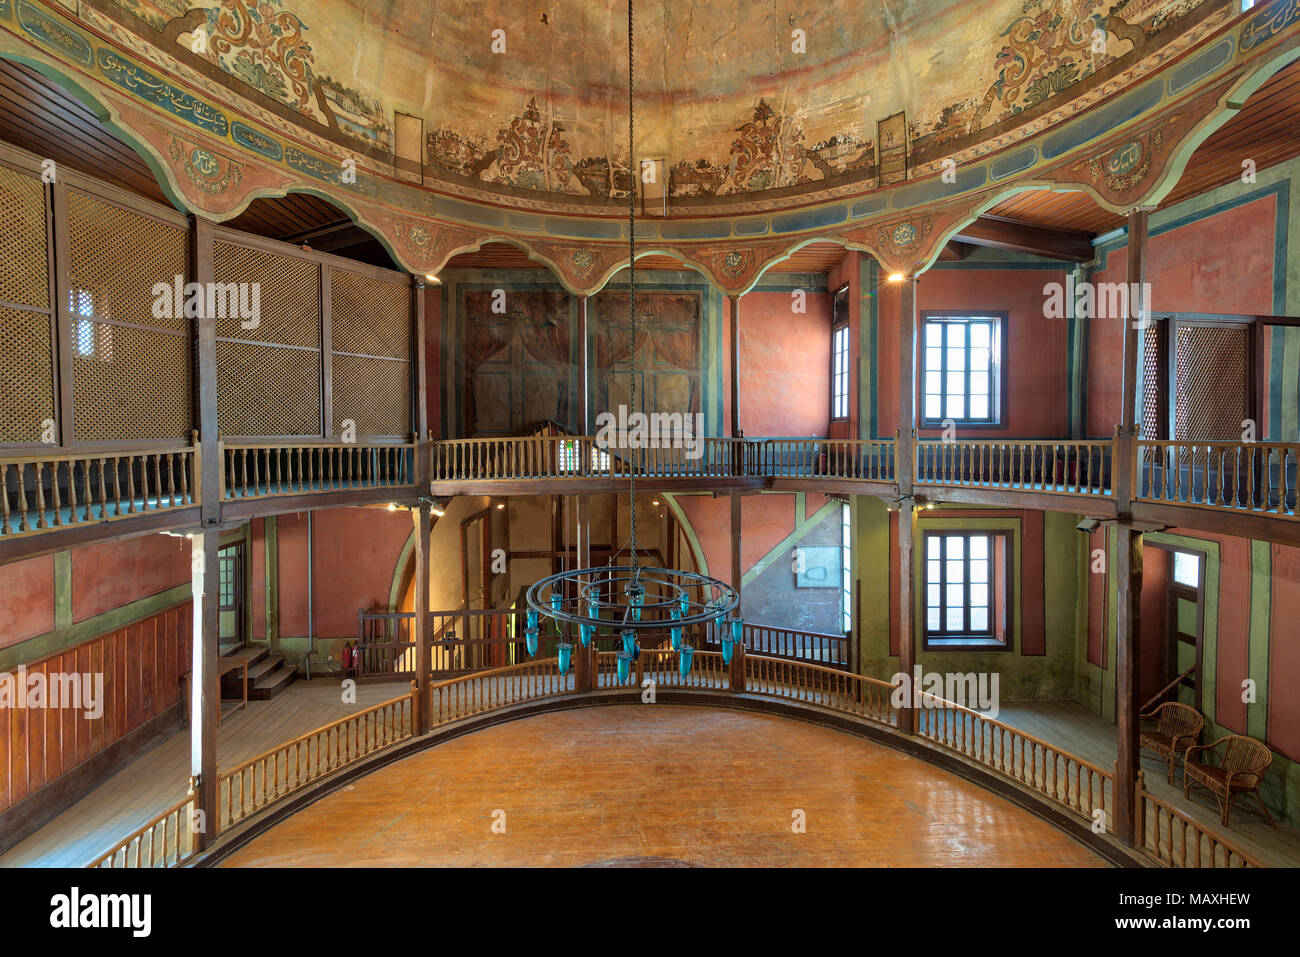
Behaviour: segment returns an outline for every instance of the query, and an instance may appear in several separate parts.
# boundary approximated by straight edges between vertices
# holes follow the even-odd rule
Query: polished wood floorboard
[[[1095,854],[1038,818],[977,786],[928,764],[858,737],[786,719],[707,708],[641,705],[587,709],[526,718],[450,741],[375,772],[297,813],[230,857],[226,866],[567,866],[662,863],[714,866],[1105,866]],[[806,834],[791,830],[796,809],[806,814]],[[504,820],[505,833],[493,833],[493,822]]]
[[[1193,788],[1190,801],[1184,795],[1181,767],[1176,771],[1174,786],[1168,785],[1166,764],[1155,753],[1142,751],[1142,763],[1147,791],[1253,856],[1267,866],[1300,867],[1300,831],[1281,822],[1273,829],[1260,814],[1254,800],[1248,796],[1235,802],[1226,829],[1220,822],[1220,811],[1212,795],[1202,788]],[[997,719],[1002,722],[1062,748],[1106,770],[1113,768],[1117,755],[1117,727],[1076,702],[1013,702],[1003,705]]]
[[[190,729],[184,728],[132,762],[64,812],[0,857],[0,867],[39,866],[82,866],[186,796],[190,772]],[[272,700],[250,701],[247,708],[226,712],[219,727],[218,767],[231,768],[297,736],[410,691],[409,681],[357,685],[356,704],[342,703],[339,680],[319,678],[312,681],[297,680]]]

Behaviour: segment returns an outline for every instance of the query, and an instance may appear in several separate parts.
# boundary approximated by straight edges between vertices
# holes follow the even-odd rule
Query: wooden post
[[[412,282],[411,319],[414,344],[413,418],[415,438],[413,477],[417,499],[430,495],[430,437],[428,417],[428,378],[425,315],[425,280],[417,276]]]
[[[413,639],[416,643],[416,680],[413,722],[413,733],[417,735],[424,733],[431,728],[430,699],[430,630],[432,621],[429,615],[430,589],[430,505],[422,500],[419,505],[410,511],[417,524],[415,540],[415,623]]]
[[[733,492],[730,497],[730,525],[731,539],[730,543],[731,583],[739,598],[741,592],[742,572],[741,563],[742,521],[741,498],[739,494]],[[735,614],[742,615],[741,608],[738,604]]]
[[[1139,321],[1149,315],[1145,298],[1147,229],[1149,208],[1139,207],[1128,214],[1127,278],[1130,291],[1125,329],[1122,404],[1122,421],[1118,429],[1112,480],[1120,523],[1116,528],[1118,559],[1116,572],[1118,586],[1116,631],[1117,649],[1117,691],[1116,716],[1118,743],[1115,782],[1115,834],[1131,846],[1136,840],[1134,812],[1140,763],[1139,728],[1140,633],[1143,550],[1142,536],[1122,523],[1130,518],[1138,434],[1140,427],[1137,404],[1140,348]]]
[[[201,501],[200,505],[201,525],[206,526],[219,524],[221,509],[220,493],[221,477],[224,467],[218,448],[216,333],[215,316],[202,316],[195,319],[191,330],[195,360],[195,373],[193,385],[195,427],[199,433]],[[189,254],[190,281],[205,284],[213,281],[213,236],[211,223],[197,216],[190,216]]]
[[[729,295],[730,313],[730,433],[733,438],[739,438],[741,434],[740,421],[740,295]]]
[[[899,334],[899,406],[895,469],[901,503],[898,513],[899,585],[898,645],[900,662],[899,670],[911,679],[916,661],[915,646],[913,569],[917,527],[917,514],[914,505],[915,421],[916,278],[907,276],[900,285]],[[910,695],[899,712],[899,729],[910,734],[915,729],[915,715],[911,706],[914,699]]]
[[[1139,769],[1136,776],[1134,811],[1133,819],[1134,823],[1134,840],[1131,845],[1140,849],[1144,848],[1145,844],[1146,831],[1144,794],[1145,790],[1144,770]]]
[[[579,296],[578,333],[579,349],[576,387],[577,391],[577,428],[580,436],[591,436],[590,411],[589,407],[590,383],[589,351],[588,344],[589,329],[588,296]]]
[[[218,667],[219,645],[219,575],[218,566],[219,532],[212,530],[189,535],[192,552],[191,572],[193,608],[192,656],[190,690],[191,696],[191,784],[197,821],[202,823],[195,838],[199,850],[209,847],[217,835],[220,824],[219,789],[217,758],[217,737],[220,714],[220,693]]]
[[[746,692],[745,653],[744,641],[735,643],[732,659],[730,663],[730,691],[737,694]]]

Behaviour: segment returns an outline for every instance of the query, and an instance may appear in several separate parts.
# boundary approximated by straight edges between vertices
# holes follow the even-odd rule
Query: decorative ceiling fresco
[[[1190,27],[1205,0],[906,0],[856,6],[848,17],[842,4],[803,0],[757,11],[751,0],[691,0],[640,4],[636,26],[637,154],[665,162],[668,197],[681,201],[872,180],[891,146],[906,169],[998,135],[1011,142],[1017,127],[1061,97],[1084,92],[1100,73],[1144,69],[1144,58]],[[626,114],[627,27],[622,2],[583,0],[362,3],[357,0],[229,0],[201,5],[175,0],[116,0],[115,5],[167,39],[174,57],[203,59],[237,83],[290,109],[299,121],[382,150],[393,150],[396,114],[415,118],[422,160],[434,177],[471,181],[479,188],[533,191],[608,201],[625,195],[629,185]]]
[[[1077,190],[1114,214],[1159,202],[1172,190],[1197,144],[1236,113],[1255,88],[1300,54],[1300,2],[1268,0],[1243,13],[1237,0],[885,0],[851,22],[811,0],[795,0],[776,14],[737,0],[637,0],[637,158],[664,162],[663,209],[636,217],[641,253],[674,256],[732,296],[750,289],[767,268],[809,243],[833,242],[874,256],[886,274],[915,274],[929,268],[952,235],[1019,189]],[[490,242],[510,242],[551,268],[571,294],[598,292],[627,262],[626,12],[618,2],[470,0],[419,5],[412,0],[223,0],[199,6],[173,0],[0,0],[0,57],[17,58],[94,105],[104,123],[146,158],[173,204],[219,223],[237,216],[255,199],[309,191],[340,206],[412,273],[437,272],[451,257]]]

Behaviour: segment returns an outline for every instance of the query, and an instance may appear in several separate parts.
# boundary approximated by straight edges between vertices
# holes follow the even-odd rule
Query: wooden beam
[[[915,430],[915,357],[917,326],[916,277],[908,276],[900,283],[898,324],[899,332],[899,405],[895,468],[899,495],[902,502],[898,515],[899,577],[899,612],[897,624],[900,671],[911,677],[915,663],[913,589],[913,560],[916,531],[916,512],[913,506]],[[915,718],[910,699],[899,713],[899,729],[908,734],[915,729]]]
[[[1117,609],[1116,633],[1117,649],[1117,699],[1116,703],[1117,743],[1113,820],[1116,835],[1131,846],[1144,836],[1135,834],[1135,804],[1140,763],[1139,740],[1140,621],[1143,561],[1141,532],[1118,526]],[[1115,493],[1117,518],[1130,519],[1139,422],[1137,409],[1140,339],[1139,321],[1148,313],[1143,294],[1129,296],[1124,335],[1122,406],[1114,457],[1112,484]],[[1143,288],[1147,271],[1148,207],[1138,207],[1128,214],[1127,278],[1130,290]]]
[[[730,399],[731,411],[730,415],[731,437],[741,436],[740,423],[740,295],[729,295],[728,298],[730,305]]]
[[[219,657],[219,571],[218,567],[219,531],[209,530],[192,535],[190,539],[192,552],[191,583],[193,606],[192,628],[191,697],[191,787],[196,815],[196,840],[199,850],[208,847],[217,836],[220,820],[217,756],[217,738],[220,715]]]
[[[1094,257],[1091,241],[1093,236],[1088,232],[1045,227],[997,216],[984,215],[961,229],[954,239],[969,244],[1079,262],[1091,261]]]
[[[416,695],[413,718],[413,734],[424,734],[431,726],[430,665],[430,645],[432,620],[428,613],[430,601],[430,506],[424,501],[410,511],[416,523],[415,548],[415,632],[412,638],[416,641],[415,684]],[[462,559],[465,533],[462,527]],[[465,607],[469,607],[467,593]]]
[[[940,252],[938,260],[942,262],[952,262],[961,261],[967,258],[975,247],[971,244],[955,241],[949,241]]]
[[[201,500],[201,521],[204,526],[220,524],[221,515],[220,486],[222,465],[218,452],[216,321],[212,315],[196,318],[190,332],[194,341],[195,368],[193,409],[194,424],[199,436]],[[190,216],[189,261],[190,281],[202,284],[213,282],[213,224],[197,216]]]
[[[591,435],[591,426],[589,405],[590,385],[589,352],[588,345],[589,325],[588,296],[579,296],[579,320],[578,325],[579,359],[577,371],[577,426],[580,435],[585,436]]]
[[[742,569],[741,549],[742,543],[742,501],[740,495],[732,494],[730,498],[730,547],[731,583],[739,596],[743,576]],[[736,613],[740,614],[739,606]]]

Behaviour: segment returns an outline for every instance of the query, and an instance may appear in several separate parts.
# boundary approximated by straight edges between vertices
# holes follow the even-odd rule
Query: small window
[[[831,380],[831,420],[844,420],[848,418],[849,398],[849,287],[846,283],[834,292],[832,300],[831,351],[832,357]]]
[[[1200,557],[1190,552],[1174,551],[1173,556],[1173,576],[1176,583],[1191,588],[1199,588],[1200,574]]]
[[[832,405],[831,418],[839,420],[848,419],[848,385],[849,327],[845,325],[832,331]]]
[[[922,367],[922,412],[925,425],[939,426],[946,420],[969,425],[1001,425],[1002,317],[994,315],[964,316],[927,314],[923,320]]]
[[[932,648],[979,646],[1007,647],[1006,571],[1009,542],[1005,532],[925,532],[924,537],[924,625],[925,647]]]

